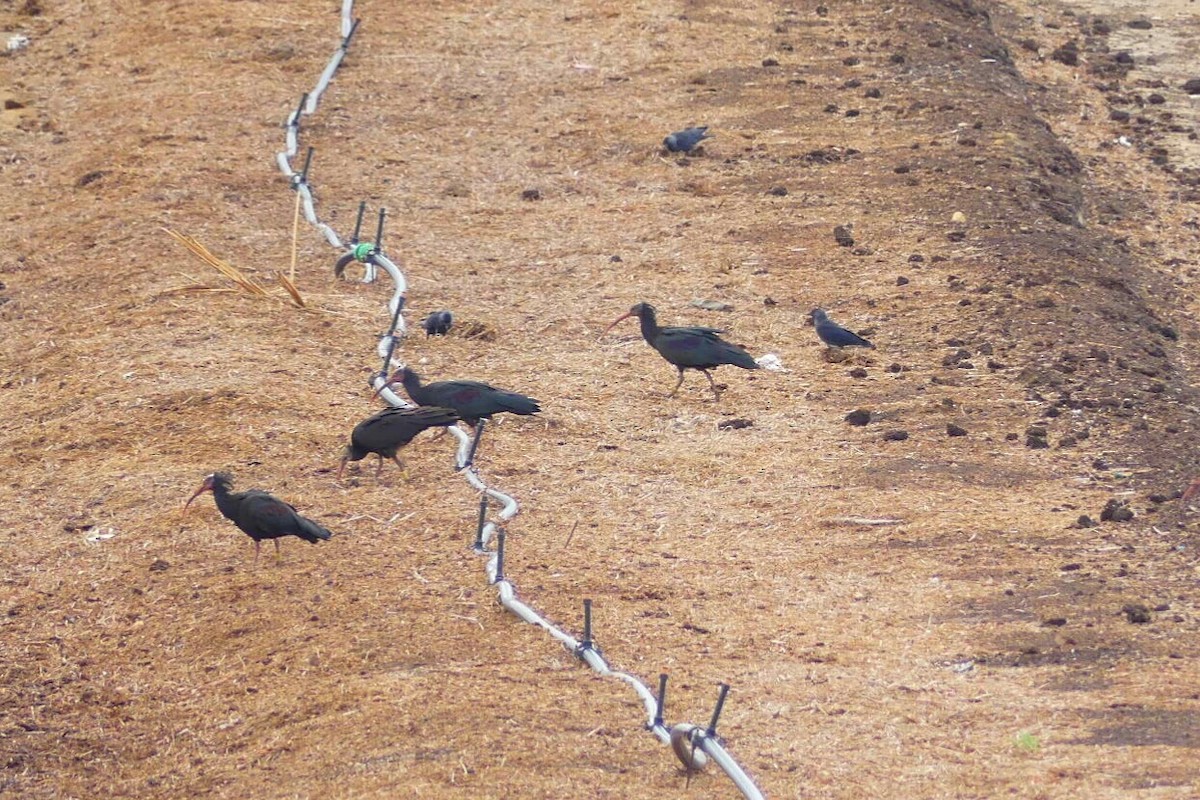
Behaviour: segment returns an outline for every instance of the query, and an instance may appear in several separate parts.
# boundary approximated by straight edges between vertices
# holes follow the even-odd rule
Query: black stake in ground
[[[593,649],[592,630],[592,599],[583,599],[584,617],[584,628],[583,639],[580,645],[580,652]]]
[[[302,94],[300,101],[291,121],[290,126],[296,128],[298,131],[301,116],[308,99],[309,94],[306,92]]]
[[[664,719],[665,701],[668,676],[666,673],[660,673],[659,680],[659,689],[657,697],[655,717],[651,726],[652,728],[661,726],[665,727]]]
[[[718,720],[723,708],[726,697],[730,687],[727,683],[719,683],[719,693],[717,702],[709,725],[704,735],[710,737],[715,737],[715,731]]]
[[[498,583],[504,580],[503,567],[506,535],[503,528],[499,528],[497,535],[498,539],[497,550],[497,559],[496,576],[493,583]]]
[[[302,169],[296,182],[299,185],[307,184],[307,178],[313,157],[315,149],[313,146],[309,146],[303,168]]]
[[[472,467],[486,421],[485,419],[480,419],[475,426],[474,437],[465,462],[459,468],[459,472]]]
[[[488,507],[489,497],[485,492],[481,496],[475,539],[472,548],[477,552],[483,551],[483,532],[486,522],[486,516]]]
[[[395,331],[398,325],[401,312],[405,304],[406,296],[401,295],[399,299],[388,330],[384,335],[388,337],[389,341],[387,351],[384,356],[381,371],[381,376],[386,380],[390,363],[398,342],[395,335]]]
[[[350,240],[350,245],[355,245],[359,243],[362,224],[366,206],[366,201],[360,201],[353,233]]]
[[[344,51],[348,49],[352,38],[358,27],[362,18],[358,18],[353,22],[350,30],[342,41],[341,48]]]
[[[380,208],[379,213],[376,236],[375,237],[375,248],[377,252],[382,252],[382,240],[385,221],[387,212],[386,213],[386,208]]]

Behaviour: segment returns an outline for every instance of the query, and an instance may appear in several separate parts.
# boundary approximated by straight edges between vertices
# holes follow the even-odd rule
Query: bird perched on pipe
[[[425,331],[427,336],[438,335],[446,335],[449,331],[452,325],[452,315],[450,311],[446,310],[431,312],[422,322],[422,326]]]
[[[279,537],[293,535],[312,543],[331,539],[332,533],[321,525],[297,513],[294,507],[261,490],[252,489],[239,493],[230,492],[233,480],[229,473],[218,472],[205,477],[200,487],[184,505],[184,514],[192,501],[205,491],[211,491],[218,508],[223,515],[255,541],[255,566],[260,557],[261,539],[274,540],[277,560],[279,557]]]
[[[435,406],[453,409],[465,423],[473,427],[482,419],[490,419],[494,414],[507,412],[519,415],[531,415],[541,411],[538,401],[524,395],[496,388],[486,383],[468,380],[439,381],[423,385],[420,376],[408,366],[398,369],[377,392],[399,381],[413,402],[423,406]]]
[[[346,447],[336,476],[340,480],[347,461],[359,461],[372,452],[379,456],[376,474],[377,480],[385,457],[392,459],[403,472],[405,468],[397,453],[421,432],[429,428],[452,425],[459,420],[459,415],[450,408],[421,406],[414,408],[387,408],[358,423],[352,431],[350,444]]]
[[[664,138],[663,144],[669,152],[678,152],[689,153],[703,140],[714,137],[707,133],[708,126],[693,126],[670,134]]]
[[[864,338],[830,320],[825,311],[819,308],[814,308],[811,313],[816,332],[821,341],[830,347],[837,348],[856,346],[874,349],[874,345]]]
[[[745,349],[720,338],[724,330],[706,327],[661,327],[657,324],[655,308],[648,303],[640,302],[605,328],[604,335],[623,320],[633,317],[639,318],[642,335],[646,342],[679,371],[678,381],[668,397],[673,397],[683,382],[685,369],[699,370],[707,377],[716,402],[720,400],[720,393],[709,371],[721,365],[729,364],[745,369],[758,369],[759,365]]]

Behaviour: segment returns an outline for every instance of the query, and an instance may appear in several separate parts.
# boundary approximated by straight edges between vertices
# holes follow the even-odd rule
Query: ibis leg
[[[254,539],[255,549],[255,553],[254,566],[256,567],[258,563],[260,555],[261,545],[260,540]]]
[[[277,565],[281,560],[281,554],[279,540],[278,538],[273,539]]]
[[[704,369],[702,371],[706,377],[714,394],[714,398],[716,402],[719,402],[720,397],[720,393],[716,386],[711,374],[708,370]]]
[[[402,478],[406,481],[409,480],[409,475],[406,467],[404,463],[398,456],[394,454],[392,458],[401,471]]]
[[[679,388],[682,384],[684,379],[684,371],[682,367],[677,367],[679,375],[678,380],[671,392],[667,396],[668,398],[673,397]]]
[[[375,479],[377,483],[379,480],[382,468],[383,458],[382,454],[378,454],[377,469],[376,468]]]

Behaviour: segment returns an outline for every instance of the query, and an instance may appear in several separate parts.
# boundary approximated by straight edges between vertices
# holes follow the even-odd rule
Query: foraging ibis
[[[426,406],[436,406],[453,409],[463,421],[474,427],[480,419],[490,419],[492,415],[505,412],[521,415],[531,415],[541,411],[538,401],[524,395],[496,388],[486,383],[468,380],[440,381],[422,385],[420,376],[407,366],[397,370],[388,380],[386,387],[400,381],[413,402]]]
[[[633,317],[639,318],[642,335],[646,342],[679,371],[678,381],[668,397],[674,396],[684,379],[684,369],[695,369],[703,372],[708,379],[716,401],[720,400],[720,394],[709,371],[727,363],[745,369],[758,369],[759,365],[744,348],[722,340],[719,336],[724,330],[706,327],[661,327],[657,324],[656,311],[652,305],[644,302],[635,305],[606,328],[605,334],[623,320]]]
[[[397,454],[398,450],[410,443],[420,432],[429,428],[452,425],[459,420],[459,415],[449,408],[421,406],[414,408],[387,408],[360,422],[352,431],[350,444],[346,447],[338,471],[339,481],[347,461],[359,461],[372,452],[380,456],[375,474],[378,479],[384,457],[392,458],[403,472],[404,466]]]
[[[298,514],[294,507],[261,490],[253,489],[238,493],[229,491],[233,481],[231,474],[218,472],[206,477],[201,485],[183,507],[185,512],[192,501],[205,491],[211,491],[220,512],[255,541],[255,566],[259,559],[262,539],[274,540],[277,560],[279,556],[279,537],[293,535],[312,543],[332,538],[331,532],[319,524]]]

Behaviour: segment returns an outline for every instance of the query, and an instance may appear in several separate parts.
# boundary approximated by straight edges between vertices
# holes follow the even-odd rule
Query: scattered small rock
[[[1047,437],[1048,433],[1045,426],[1034,425],[1027,428],[1025,445],[1032,449],[1045,449],[1049,447]]]
[[[885,370],[890,373],[897,374],[903,371],[903,367],[898,363],[891,363]]]
[[[1126,23],[1129,28],[1140,30],[1148,30],[1154,26],[1150,20],[1143,18],[1135,18]]]
[[[925,259],[923,255],[916,253],[909,255],[908,260],[911,263],[921,263],[925,261]]]
[[[691,306],[705,310],[713,311],[730,312],[734,311],[734,306],[730,304],[719,301],[695,299],[690,302]]]
[[[1065,43],[1053,51],[1051,55],[1052,59],[1068,66],[1077,66],[1079,62],[1079,55],[1078,44],[1074,39]]]
[[[789,195],[786,187],[782,185],[777,185],[772,187],[768,190],[768,194],[781,197]]]
[[[1130,118],[1130,114],[1124,110],[1118,109],[1114,109],[1109,113],[1109,118],[1111,121],[1122,122],[1128,122]]]
[[[905,441],[909,436],[908,432],[901,429],[886,431],[883,437],[885,441]]]
[[[1100,521],[1128,522],[1134,518],[1134,512],[1127,505],[1127,501],[1120,501],[1114,498],[1108,501],[1100,516]]]
[[[947,435],[951,437],[962,437],[968,435],[968,431],[960,426],[953,423],[948,423],[946,428]]]
[[[1144,624],[1151,622],[1151,615],[1150,611],[1145,605],[1138,603],[1130,603],[1123,606],[1122,612],[1130,623],[1135,624]]]
[[[1078,571],[1082,569],[1082,564],[1075,562],[1065,564],[1060,567],[1060,571],[1066,572],[1073,571]]]
[[[1079,516],[1076,523],[1081,528],[1091,528],[1096,527],[1098,523],[1089,516],[1085,514]]]
[[[909,284],[910,282],[908,278],[904,276],[898,276],[896,280],[896,286],[903,286]]]
[[[865,98],[878,99],[882,97],[881,90],[873,87],[866,90],[864,94]]]
[[[852,247],[855,242],[848,226],[839,225],[834,228],[834,237],[838,245],[844,247]]]
[[[170,566],[169,562],[162,559],[156,558],[149,567],[149,571],[159,572],[166,571]]]
[[[1186,93],[1193,96],[1200,95],[1200,78],[1193,78],[1185,82],[1182,87]]]
[[[871,421],[871,415],[869,411],[864,409],[857,409],[848,413],[844,418],[847,423],[854,426],[865,426]]]
[[[952,242],[963,242],[966,238],[966,231],[952,231],[947,234],[947,239]]]
[[[867,370],[861,367],[853,368],[849,373],[850,377],[861,379],[868,377],[868,374]]]
[[[717,423],[717,428],[721,430],[736,430],[750,427],[754,424],[752,420],[743,418],[734,418],[736,419],[723,420]]]
[[[542,198],[539,188],[529,188],[522,191],[521,198],[524,201],[534,201],[541,200]]]
[[[1042,621],[1042,626],[1047,627],[1059,627],[1067,625],[1067,619],[1064,617],[1051,617],[1053,618],[1048,618]]]

